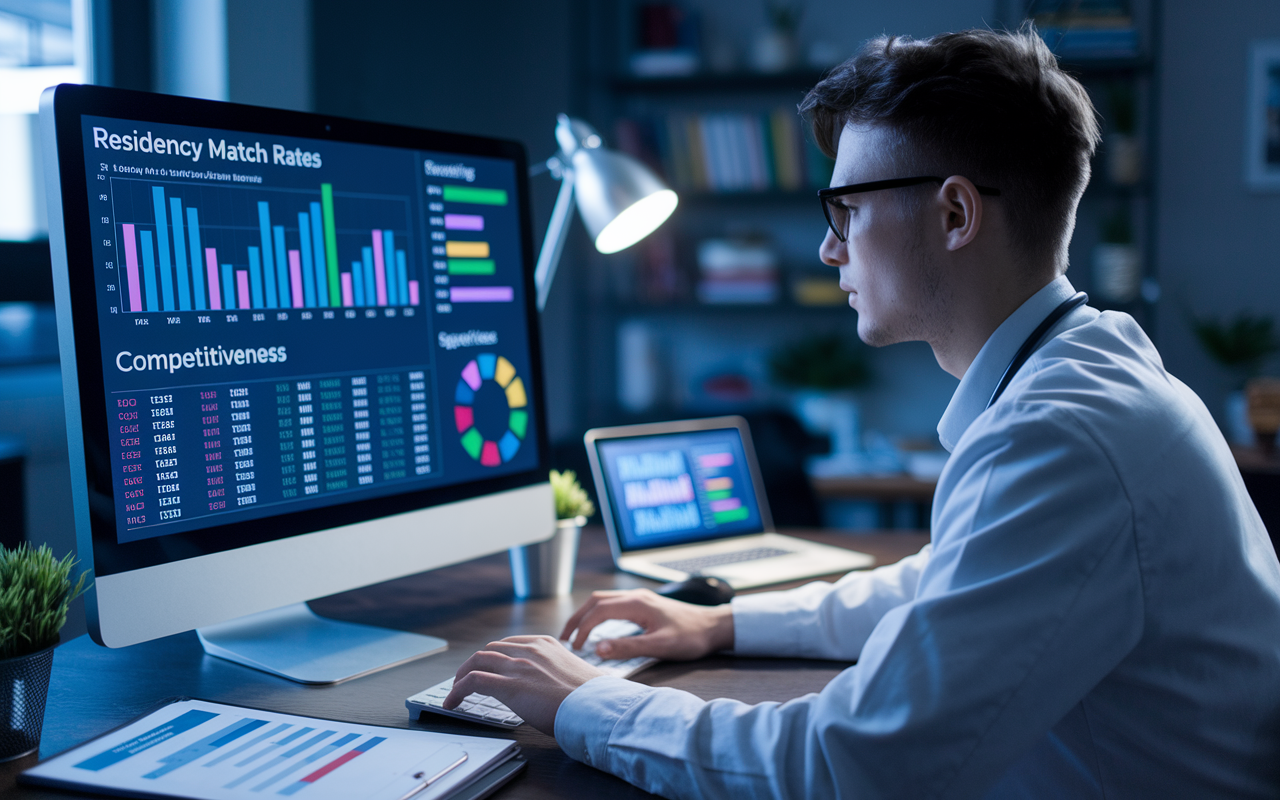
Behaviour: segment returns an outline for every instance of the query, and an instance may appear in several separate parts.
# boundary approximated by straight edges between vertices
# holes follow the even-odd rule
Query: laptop
[[[698,574],[722,578],[737,590],[869,567],[875,562],[871,555],[779,534],[774,531],[746,419],[735,416],[593,429],[584,437],[602,513],[616,566],[623,571],[663,581],[678,581]]]

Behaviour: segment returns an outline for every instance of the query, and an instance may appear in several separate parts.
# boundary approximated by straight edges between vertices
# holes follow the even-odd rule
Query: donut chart
[[[478,355],[463,367],[455,392],[454,416],[462,447],[473,459],[488,467],[495,467],[508,462],[516,455],[527,432],[529,419],[527,394],[522,380],[509,360],[492,352]],[[485,439],[476,426],[474,409],[475,395],[486,381],[493,381],[504,393],[508,409],[507,429],[497,440]]]

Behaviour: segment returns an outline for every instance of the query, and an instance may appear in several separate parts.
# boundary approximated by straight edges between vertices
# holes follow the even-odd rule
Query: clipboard
[[[41,762],[18,776],[20,783],[124,797],[196,800],[233,800],[241,798],[288,800],[337,800],[356,796],[387,800],[470,800],[487,796],[517,775],[526,764],[513,740],[377,726],[282,713],[182,697],[169,700],[125,724]]]

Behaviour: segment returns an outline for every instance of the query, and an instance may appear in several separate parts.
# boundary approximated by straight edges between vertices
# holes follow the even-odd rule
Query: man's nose
[[[828,228],[819,249],[820,260],[828,266],[839,267],[848,262],[846,243],[840,242],[832,231]]]

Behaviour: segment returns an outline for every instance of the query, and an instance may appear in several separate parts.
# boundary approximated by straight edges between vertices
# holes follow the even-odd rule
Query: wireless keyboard
[[[518,727],[525,721],[494,698],[473,693],[469,695],[454,709],[447,710],[441,705],[452,689],[454,679],[451,677],[406,699],[406,705],[412,719],[417,719],[421,712],[426,711],[507,729]],[[595,627],[581,650],[573,650],[567,641],[565,646],[588,663],[615,677],[627,678],[657,662],[656,658],[640,657],[624,660],[605,660],[595,652],[596,643],[604,639],[614,639],[639,634],[644,630],[634,623],[624,620],[608,620]]]

